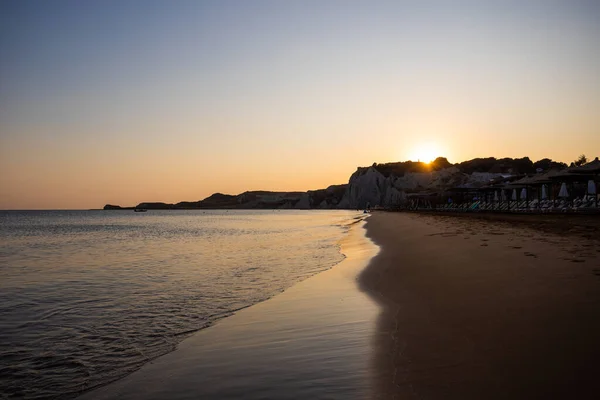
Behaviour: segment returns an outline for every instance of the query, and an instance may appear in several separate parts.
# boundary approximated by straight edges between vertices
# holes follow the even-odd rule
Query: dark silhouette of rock
[[[332,185],[327,188],[302,192],[249,191],[236,195],[216,193],[200,201],[184,201],[174,204],[155,202],[139,203],[135,208],[153,209],[264,209],[363,208],[368,202],[372,206],[395,206],[406,200],[408,194],[423,192],[440,192],[461,185],[478,187],[495,179],[503,179],[508,175],[533,174],[541,170],[562,169],[566,164],[545,158],[534,163],[528,157],[518,158],[477,158],[452,165],[445,157],[439,157],[430,163],[408,161],[378,164],[374,163],[368,167],[359,167],[350,177],[348,184]],[[132,209],[108,204],[104,210]]]
[[[106,204],[103,208],[105,210],[118,210],[123,208],[117,205]]]
[[[150,202],[146,203],[141,203],[139,204],[134,208],[139,209],[173,209],[175,208],[173,204],[164,203],[160,202]]]

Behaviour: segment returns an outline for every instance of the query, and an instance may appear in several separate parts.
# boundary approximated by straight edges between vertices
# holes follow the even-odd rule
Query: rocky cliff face
[[[441,157],[428,164],[410,161],[381,164],[374,164],[370,167],[359,167],[355,173],[350,177],[345,193],[338,204],[338,208],[364,208],[368,203],[373,207],[377,206],[388,207],[400,206],[407,201],[407,196],[413,193],[433,192],[439,193],[458,186],[479,187],[489,183],[493,179],[508,175],[514,175],[535,173],[538,168],[545,169],[558,166],[567,167],[562,163],[558,163],[548,159],[543,159],[534,163],[527,157],[515,159],[509,158],[496,159],[492,157],[486,158],[478,158],[452,165],[447,159]]]
[[[248,191],[238,195],[229,195],[216,193],[203,200],[173,204],[161,203],[140,203],[136,208],[163,209],[216,209],[223,208],[256,209],[311,209],[315,208],[328,209],[336,208],[343,209],[364,208],[368,205],[387,207],[402,206],[410,195],[414,193],[432,192],[439,193],[458,186],[479,187],[501,176],[533,173],[539,168],[543,169],[554,166],[567,166],[548,159],[543,159],[534,163],[528,157],[517,159],[478,158],[453,165],[446,159],[441,157],[428,164],[410,161],[381,164],[374,164],[369,167],[360,167],[351,175],[348,184],[331,186],[325,189],[297,192]],[[104,209],[121,209],[121,207],[107,204]]]
[[[502,175],[498,173],[476,172],[469,174],[465,174],[457,167],[451,167],[429,172],[407,172],[400,176],[391,174],[387,177],[374,166],[366,168],[360,168],[351,176],[345,193],[339,204],[340,208],[365,208],[368,204],[372,207],[380,206],[385,207],[399,206],[406,202],[407,194],[422,192],[440,192],[460,185],[481,186]]]
[[[344,195],[341,200],[339,206],[341,208],[364,208],[368,205],[374,206],[379,205],[384,205],[384,203],[390,203],[395,200],[400,200],[402,195],[393,185],[393,179],[386,177],[374,167],[360,168],[351,176]]]

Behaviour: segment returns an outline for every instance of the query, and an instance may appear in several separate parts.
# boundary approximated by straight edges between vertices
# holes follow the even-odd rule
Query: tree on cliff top
[[[432,170],[439,170],[451,167],[454,166],[444,157],[437,157],[435,160],[430,163]]]
[[[553,169],[562,169],[567,168],[567,164],[560,162],[554,161],[548,158],[544,158],[544,159],[539,160],[534,163],[533,166],[536,170],[541,169],[545,171]]]
[[[583,154],[581,154],[574,162],[575,166],[581,166],[587,163],[587,157]]]
[[[387,163],[379,164],[375,163],[371,166],[374,168],[386,177],[391,175],[402,176],[407,173],[412,172],[420,173],[440,170],[446,168],[453,166],[445,157],[439,157],[429,163],[418,161],[410,161]]]
[[[489,157],[487,158],[477,158],[459,163],[458,166],[461,172],[469,174],[476,172],[505,173],[521,174],[526,173],[533,173],[535,170],[533,166],[533,162],[527,157],[514,159],[510,158],[497,159],[493,157]]]

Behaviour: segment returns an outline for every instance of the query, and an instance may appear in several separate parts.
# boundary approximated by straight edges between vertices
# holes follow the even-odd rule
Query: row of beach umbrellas
[[[596,195],[596,186],[594,180],[588,180],[588,186],[587,191],[588,195]],[[558,196],[560,198],[568,198],[569,195],[566,183],[562,183]],[[503,190],[499,192],[501,192],[501,196],[498,195],[498,191],[494,191],[494,201],[497,202],[502,198],[502,201],[506,201],[506,196]],[[541,196],[542,200],[548,200],[547,186],[542,184],[542,192]],[[520,193],[520,200],[526,200],[527,196],[527,192],[526,188],[523,188]],[[517,201],[517,190],[513,189],[511,198],[513,201]]]
[[[594,181],[589,179],[588,183],[587,192],[588,195],[595,195],[596,193],[596,186]],[[563,182],[560,189],[558,196],[558,197],[562,198],[566,198],[570,196],[569,195],[567,188],[566,183]],[[547,198],[547,194],[544,198],[545,186],[547,185],[543,185],[542,190],[542,198],[545,199]]]

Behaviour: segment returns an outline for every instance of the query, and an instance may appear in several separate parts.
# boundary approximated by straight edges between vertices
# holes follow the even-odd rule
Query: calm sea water
[[[86,389],[107,383],[126,375],[150,360],[170,351],[185,337],[238,310],[266,299],[307,277],[331,267],[343,259],[338,243],[357,213],[342,211],[196,211],[150,211],[144,214],[125,211],[19,211],[0,212],[0,395],[4,398],[71,398]]]

